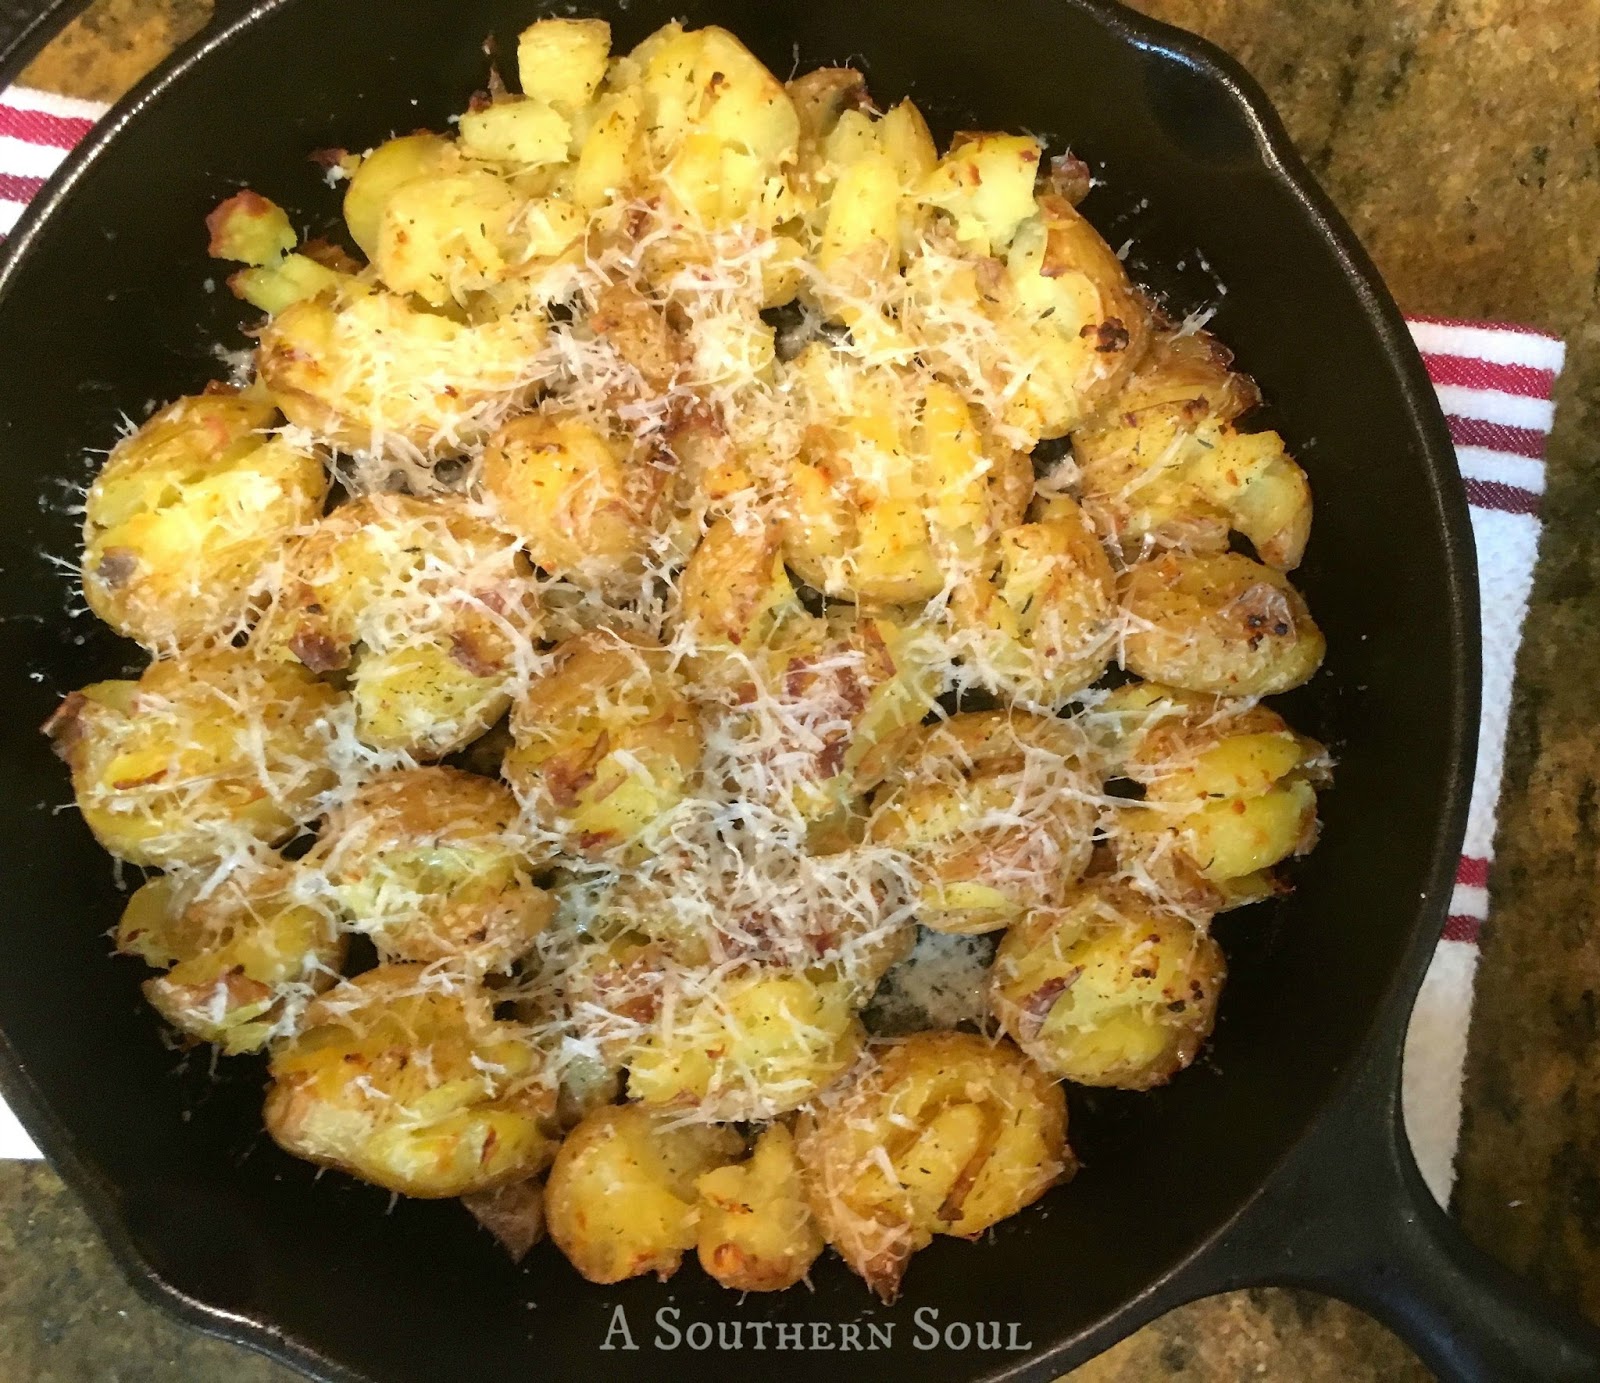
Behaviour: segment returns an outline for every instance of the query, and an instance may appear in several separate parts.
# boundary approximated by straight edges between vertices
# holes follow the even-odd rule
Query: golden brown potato
[[[677,1271],[684,1253],[696,1246],[700,1213],[694,1184],[701,1175],[735,1158],[742,1149],[742,1140],[730,1128],[678,1124],[635,1105],[603,1107],[586,1117],[561,1145],[545,1187],[546,1222],[552,1240],[584,1278],[604,1285],[651,1272],[664,1280]]]
[[[431,177],[444,171],[453,162],[450,142],[435,134],[420,132],[386,141],[361,160],[345,193],[343,211],[347,226],[355,243],[370,260],[377,252],[384,208],[392,194],[403,185],[421,177]]]
[[[284,209],[251,189],[243,189],[218,205],[205,219],[209,234],[208,253],[211,257],[258,266],[276,261],[295,247],[297,236]]]
[[[287,1152],[411,1197],[448,1198],[483,1192],[535,1176],[548,1165],[555,1150],[553,1085],[546,1082],[534,1047],[522,1028],[494,1019],[489,995],[467,982],[418,965],[382,965],[322,995],[307,1010],[298,1033],[274,1049],[264,1115],[268,1132]]]
[[[1263,562],[1284,571],[1298,566],[1309,534],[1312,510],[1309,484],[1275,432],[1242,433],[1235,424],[1261,400],[1251,379],[1230,369],[1232,355],[1207,333],[1164,332],[1156,337],[1142,362],[1103,413],[1073,431],[1073,453],[1082,473],[1082,502],[1099,527],[1133,558],[1146,540],[1191,551],[1225,551],[1230,529],[1248,538]]]
[[[70,767],[76,799],[86,823],[106,850],[135,864],[165,867],[226,859],[259,843],[278,844],[319,812],[319,795],[335,782],[327,755],[340,695],[299,668],[265,662],[239,650],[224,648],[151,664],[137,681],[101,681],[69,696],[44,728]]]
[[[1224,955],[1214,939],[1187,917],[1163,909],[1129,889],[1102,881],[1084,886],[1060,908],[1038,909],[1005,933],[991,973],[990,1006],[1008,1034],[1048,1074],[1080,1084],[1142,1090],[1162,1084],[1191,1063],[1211,1031],[1226,972]]]
[[[818,823],[856,811],[866,787],[857,777],[862,760],[877,742],[925,718],[942,686],[937,646],[923,627],[890,618],[861,615],[844,606],[830,610],[825,617],[793,621],[754,664],[755,677],[741,699],[726,711],[726,733],[748,740],[751,750],[731,766],[731,794]]]
[[[915,881],[918,920],[935,931],[974,935],[1007,926],[1029,909],[1062,897],[1089,864],[1102,786],[1089,767],[1089,745],[1068,721],[1011,710],[959,714],[942,723],[905,732],[876,751],[888,760],[889,782],[874,802],[867,840],[907,852]]]
[[[451,768],[431,767],[386,773],[364,784],[331,814],[311,860],[323,871],[352,928],[371,936],[382,959],[424,962],[451,961],[476,974],[509,970],[552,918],[554,899],[530,881],[531,863],[517,831],[518,807],[510,791],[500,782]]]
[[[773,1123],[761,1133],[748,1160],[711,1170],[695,1181],[703,1205],[696,1250],[703,1269],[720,1284],[736,1291],[779,1291],[801,1282],[825,1246],[805,1198],[792,1135],[782,1123]]]
[[[787,380],[798,395],[806,425],[799,454],[790,465],[783,515],[786,561],[811,585],[830,595],[871,602],[903,603],[927,600],[943,591],[952,569],[976,559],[994,533],[1021,521],[1034,485],[1027,457],[992,442],[958,391],[930,377],[892,369],[863,369],[860,363],[817,342],[790,364]]]
[[[306,1001],[335,982],[347,944],[329,908],[294,867],[276,862],[235,872],[202,893],[202,879],[163,875],[150,879],[132,895],[117,927],[116,948],[168,973],[144,983],[145,997],[170,1024],[187,1034],[216,1044],[228,1055],[254,1051],[293,1026]]]
[[[620,592],[637,583],[651,565],[678,554],[685,537],[675,531],[675,476],[673,470],[635,444],[606,434],[592,423],[576,416],[534,413],[513,420],[492,437],[483,455],[483,486],[492,507],[524,544],[534,564],[551,575],[604,591]]]
[[[530,572],[513,538],[453,495],[425,501],[398,495],[369,495],[336,509],[285,551],[275,602],[258,627],[252,643],[267,656],[297,660],[316,673],[349,669],[359,737],[366,744],[428,760],[463,747],[490,727],[510,704],[509,688],[537,625]]]
[[[918,188],[918,197],[952,216],[957,242],[981,255],[1001,255],[1010,244],[1021,225],[1036,214],[1034,187],[1040,171],[1042,148],[1031,136],[999,133],[970,133],[958,135],[949,150]]]
[[[1234,552],[1194,557],[1172,552],[1129,568],[1118,585],[1125,626],[1117,645],[1120,664],[1140,677],[1184,690],[1235,696],[1264,696],[1286,691],[1307,681],[1320,665],[1327,645],[1301,596],[1281,573]]]
[[[418,309],[399,294],[351,289],[329,302],[319,298],[297,301],[269,321],[260,334],[257,362],[261,379],[286,417],[327,443],[345,450],[427,462],[460,455],[492,433],[509,413],[523,405],[540,379],[538,355],[546,334],[543,316],[517,312],[470,324]]]
[[[1116,691],[1095,709],[1116,772],[1144,787],[1144,802],[1117,809],[1110,842],[1122,873],[1169,905],[1200,915],[1258,900],[1278,890],[1270,868],[1291,854],[1305,854],[1316,841],[1316,786],[1327,781],[1328,757],[1322,746],[1296,733],[1267,706],[1232,703],[1142,682]]]
[[[805,615],[784,567],[779,527],[756,520],[743,529],[731,518],[721,518],[710,527],[684,569],[678,585],[678,631],[676,643],[690,651],[689,669],[697,681],[726,682],[749,678],[749,658],[782,637],[786,627]]]
[[[663,649],[598,631],[568,639],[554,651],[551,668],[532,683],[512,713],[513,746],[504,758],[503,773],[543,824],[578,854],[600,855],[629,846],[687,795],[700,758],[702,738],[699,724]]]
[[[289,534],[320,515],[328,481],[320,458],[266,433],[278,418],[271,403],[234,394],[219,393],[181,399],[163,409],[114,449],[89,489],[85,507],[83,589],[92,611],[118,631],[153,649],[172,650],[214,637],[224,641],[249,623],[268,563]]]
[[[801,1117],[795,1137],[810,1205],[825,1238],[883,1300],[893,1301],[910,1258],[938,1233],[974,1239],[994,1224],[1027,1206],[1076,1169],[1066,1141],[1066,1106],[1061,1091],[1012,1045],[960,1032],[924,1032],[888,1047],[843,1090],[829,1094]]]
[[[1059,496],[1042,506],[1038,519],[1000,532],[991,560],[954,587],[948,607],[950,649],[960,663],[956,681],[985,688],[1019,703],[1056,711],[1103,673],[1113,656],[1117,617],[1115,574],[1096,536],[1072,500]]]
[[[520,33],[517,51],[517,70],[524,95],[572,112],[592,101],[605,76],[611,41],[610,26],[604,20],[590,19],[548,18],[539,20]]]
[[[962,222],[944,240],[936,231],[908,263],[901,323],[931,367],[947,375],[989,411],[1003,437],[1021,446],[1066,434],[1115,396],[1146,347],[1150,318],[1115,254],[1066,199],[1052,193],[1037,197],[1035,211],[1016,226],[1001,261],[955,244]],[[971,245],[1010,224],[1010,200],[1000,194],[989,222],[974,214],[969,222]]]
[[[647,1035],[628,1057],[628,1096],[648,1106],[692,1109],[699,1118],[718,1121],[759,1121],[797,1109],[849,1067],[858,1055],[865,1035],[855,1016],[851,991],[826,972],[811,974],[768,969],[746,970],[741,973],[720,972],[706,979],[690,978],[669,1008],[664,1004]]]

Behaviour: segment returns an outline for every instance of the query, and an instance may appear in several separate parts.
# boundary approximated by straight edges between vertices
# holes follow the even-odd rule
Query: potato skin
[[[554,650],[551,669],[532,683],[511,714],[513,743],[502,764],[506,778],[547,829],[557,834],[576,853],[594,856],[625,849],[685,796],[700,759],[702,738],[698,719],[660,647],[599,632],[569,638]]]
[[[961,713],[939,724],[909,730],[874,752],[884,758],[891,779],[875,800],[867,840],[906,851],[911,857],[919,888],[918,920],[935,931],[974,935],[1007,926],[1031,908],[1064,895],[1088,865],[1093,845],[1100,783],[1090,765],[1090,744],[1067,721],[1015,711]]]
[[[635,1105],[605,1106],[589,1114],[564,1140],[551,1169],[545,1192],[546,1223],[552,1240],[587,1281],[606,1285],[651,1272],[664,1281],[679,1268],[683,1254],[697,1245],[699,1215],[695,1179],[739,1155],[743,1141],[730,1129],[707,1125],[676,1125]]]
[[[1241,697],[1269,695],[1287,691],[1307,681],[1320,665],[1327,646],[1304,601],[1282,573],[1235,552],[1193,556],[1170,553],[1131,567],[1119,581],[1119,599],[1127,625],[1118,647],[1122,666],[1143,678],[1189,691]]]
[[[264,1117],[269,1134],[288,1152],[407,1196],[446,1199],[491,1190],[541,1173],[554,1153],[554,1084],[546,1082],[534,1048],[521,1028],[494,1019],[488,994],[460,979],[442,979],[418,965],[382,965],[322,995],[307,1011],[299,1032],[274,1050]]]
[[[383,959],[422,962],[454,961],[473,973],[507,971],[554,915],[554,899],[530,881],[531,862],[515,830],[519,810],[511,791],[497,781],[444,766],[389,772],[364,784],[331,814],[312,857],[356,928],[372,937]]]
[[[702,1202],[696,1253],[704,1270],[721,1285],[735,1291],[781,1291],[802,1281],[825,1245],[806,1201],[792,1134],[783,1123],[772,1123],[761,1133],[748,1160],[704,1172],[694,1184]]]
[[[971,1238],[1025,1207],[1076,1169],[1066,1141],[1066,1108],[1063,1093],[1012,1045],[961,1032],[923,1032],[888,1047],[842,1091],[832,1092],[800,1117],[795,1139],[810,1204],[825,1238],[885,1302],[895,1299],[909,1259],[938,1233]]]
[[[1227,968],[1221,949],[1200,925],[1121,886],[1099,882],[1084,886],[1059,909],[1038,909],[1005,933],[991,973],[990,1006],[1008,1034],[1049,1075],[1084,1085],[1144,1090],[1163,1084],[1191,1063],[1211,1031]]]
[[[317,812],[318,796],[335,781],[326,759],[339,694],[302,669],[258,660],[245,651],[225,648],[152,663],[137,681],[99,682],[69,696],[44,728],[71,769],[75,796],[86,823],[105,849],[132,863],[166,868],[221,859],[250,844],[278,844]]]
[[[85,513],[83,575],[85,596],[92,610],[114,629],[152,649],[170,651],[247,628],[264,574],[286,536],[319,516],[328,485],[321,459],[264,434],[278,418],[271,403],[230,393],[183,398],[156,413],[112,452],[89,489]]]
[[[144,983],[145,997],[170,1024],[190,1036],[215,1043],[228,1055],[260,1050],[295,1015],[304,998],[323,991],[336,980],[347,946],[330,909],[306,890],[295,888],[301,874],[292,866],[279,862],[233,873],[205,897],[196,897],[195,881],[169,874],[151,878],[132,895],[120,919],[115,939],[119,952],[136,955],[167,973]]]

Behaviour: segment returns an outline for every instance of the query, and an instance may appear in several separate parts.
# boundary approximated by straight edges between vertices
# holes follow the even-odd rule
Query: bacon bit
[[[81,715],[87,703],[87,699],[79,690],[68,694],[40,727],[40,732],[51,740],[53,751],[64,760],[70,760],[72,750],[81,739],[83,734]]]
[[[230,397],[239,393],[238,387],[228,382],[217,380],[209,380],[201,391],[204,396],[211,397]]]
[[[493,104],[493,100],[489,92],[484,90],[478,90],[473,92],[468,101],[468,112],[473,113],[478,113],[487,109]]]
[[[119,590],[126,585],[138,569],[139,561],[137,554],[133,549],[122,547],[107,548],[92,573],[93,579],[111,590]]]
[[[338,643],[324,631],[301,629],[295,633],[288,643],[289,649],[309,671],[320,674],[341,669],[350,664],[350,648]]]
[[[307,156],[309,161],[326,171],[341,167],[350,156],[349,151],[342,148],[330,147],[312,150]]]
[[[1092,174],[1088,164],[1076,157],[1070,150],[1050,160],[1046,179],[1049,190],[1075,207],[1084,200],[1092,186]]]
[[[832,778],[841,771],[848,746],[848,737],[841,732],[831,737],[826,745],[815,757],[820,776],[824,779]]]
[[[139,778],[114,780],[111,784],[112,788],[119,791],[124,791],[152,785],[165,779],[168,775],[168,770],[163,769],[151,774]]]
[[[1027,1042],[1038,1035],[1055,1004],[1084,972],[1083,966],[1077,966],[1064,975],[1049,980],[1025,999],[1020,1006],[1019,1037]]]

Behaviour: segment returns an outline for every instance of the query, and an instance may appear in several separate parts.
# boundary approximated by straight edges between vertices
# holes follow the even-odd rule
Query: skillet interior
[[[240,343],[241,311],[204,255],[203,212],[244,181],[289,206],[316,232],[337,224],[337,196],[322,186],[306,152],[443,122],[485,78],[478,38],[495,32],[505,53],[536,7],[502,0],[423,0],[373,11],[333,0],[287,0],[163,89],[92,158],[0,286],[0,661],[12,707],[0,732],[10,789],[0,799],[1,918],[9,946],[0,978],[0,1028],[23,1075],[8,1082],[46,1149],[77,1179],[122,1256],[170,1291],[212,1310],[211,1328],[385,1379],[521,1376],[670,1377],[689,1351],[596,1354],[618,1301],[645,1338],[658,1306],[678,1307],[683,1320],[898,1321],[895,1357],[831,1359],[849,1377],[909,1360],[922,1378],[962,1378],[1019,1364],[1024,1356],[910,1350],[913,1311],[935,1306],[943,1321],[1012,1321],[1037,1350],[1084,1333],[1172,1269],[1235,1213],[1306,1126],[1357,1052],[1413,944],[1456,757],[1463,655],[1459,498],[1435,473],[1379,326],[1323,232],[1262,148],[1247,111],[1204,67],[1130,37],[1090,8],[1057,0],[763,3],[757,0],[602,5],[623,48],[672,16],[730,26],[781,75],[829,61],[864,64],[880,103],[915,95],[941,139],[957,128],[1027,128],[1088,157],[1106,181],[1084,208],[1114,246],[1132,238],[1132,272],[1182,311],[1221,302],[1214,328],[1264,386],[1276,425],[1311,473],[1318,515],[1301,583],[1330,641],[1328,668],[1286,708],[1298,726],[1331,742],[1340,760],[1336,790],[1323,798],[1324,838],[1288,902],[1227,917],[1218,928],[1234,970],[1210,1058],[1162,1093],[1074,1099],[1073,1141],[1087,1165],[1076,1181],[975,1248],[944,1239],[913,1262],[903,1303],[884,1312],[835,1259],[818,1266],[815,1292],[738,1300],[688,1267],[672,1282],[589,1288],[545,1245],[516,1271],[454,1205],[402,1202],[283,1157],[259,1131],[260,1066],[177,1055],[137,993],[142,967],[106,954],[120,900],[110,864],[70,809],[64,773],[34,730],[65,690],[139,665],[137,654],[87,617],[63,618],[73,587],[53,559],[75,552],[72,493],[119,422],[220,373],[211,342]],[[759,1366],[776,1378],[809,1376],[820,1361],[799,1353],[766,1353]],[[716,1374],[724,1356],[681,1365]]]

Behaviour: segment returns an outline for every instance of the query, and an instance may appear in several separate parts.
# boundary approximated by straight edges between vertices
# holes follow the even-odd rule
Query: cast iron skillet
[[[70,583],[47,559],[76,551],[67,493],[118,423],[219,373],[208,346],[246,320],[204,257],[201,215],[243,181],[289,204],[316,231],[335,226],[338,206],[305,160],[309,150],[442,123],[484,79],[483,37],[509,42],[542,8],[537,0],[414,0],[377,6],[340,0],[220,0],[214,24],[122,104],[45,191],[0,259],[0,669],[10,706],[0,738],[10,778],[1,797],[0,1086],[144,1292],[193,1324],[331,1380],[730,1377],[753,1366],[772,1378],[1050,1379],[1174,1305],[1228,1288],[1265,1283],[1315,1287],[1369,1308],[1449,1381],[1600,1379],[1600,1337],[1467,1244],[1424,1189],[1400,1128],[1398,1082],[1402,1032],[1450,892],[1467,803],[1478,706],[1478,621],[1470,530],[1446,431],[1417,356],[1371,265],[1304,169],[1255,83],[1213,48],[1102,0],[808,0],[636,0],[598,5],[625,48],[671,16],[732,27],[780,74],[828,61],[864,64],[880,102],[914,93],[937,128],[1030,128],[1104,166],[1087,210],[1115,245],[1132,238],[1132,270],[1180,311],[1220,300],[1216,329],[1264,385],[1277,425],[1312,472],[1319,518],[1301,581],[1330,640],[1329,666],[1290,707],[1297,724],[1336,746],[1339,783],[1324,799],[1325,834],[1288,903],[1223,919],[1233,973],[1214,1044],[1204,1064],[1153,1096],[1073,1096],[1073,1139],[1086,1164],[1078,1180],[975,1247],[944,1239],[914,1260],[901,1304],[881,1310],[835,1259],[819,1264],[814,1291],[738,1299],[689,1268],[670,1282],[588,1287],[547,1247],[517,1271],[455,1205],[401,1202],[285,1158],[259,1132],[260,1067],[234,1061],[217,1074],[166,1049],[137,991],[140,966],[110,959],[105,933],[120,906],[110,864],[69,809],[64,775],[35,729],[65,690],[138,665],[137,653],[86,618],[67,619]],[[753,1322],[801,1323],[803,1344],[841,1343],[840,1323],[894,1325],[890,1352],[829,1355],[754,1347]],[[743,1322],[745,1350],[695,1354],[698,1323]],[[58,19],[82,4],[4,2],[0,20]],[[600,1351],[621,1304],[639,1349]],[[1002,1322],[997,1353],[975,1348],[980,1322]]]

